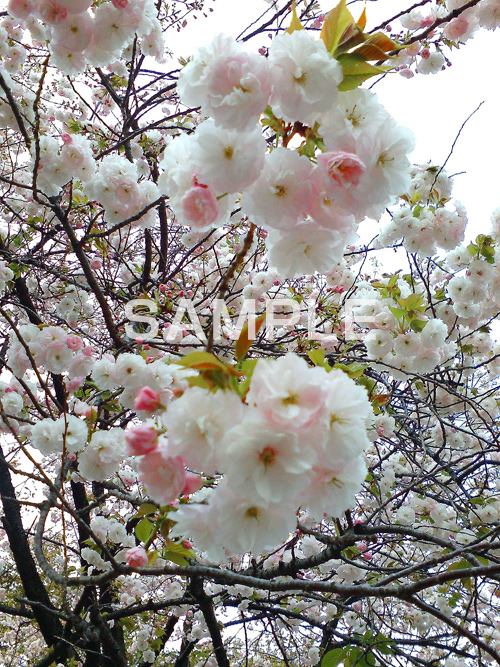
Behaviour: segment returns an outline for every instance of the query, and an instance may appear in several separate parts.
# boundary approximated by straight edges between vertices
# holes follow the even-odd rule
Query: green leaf
[[[256,365],[259,359],[246,359],[241,365],[241,369],[245,376],[244,380],[238,384],[237,391],[240,396],[245,396],[249,389],[253,373]]]
[[[163,558],[181,566],[188,566],[189,564],[186,558],[179,554],[171,550],[164,550],[162,553]]]
[[[124,617],[119,619],[119,623],[123,628],[124,626],[127,630],[131,631],[135,630],[136,626],[136,625],[135,621],[131,618]]]
[[[325,351],[320,348],[309,350],[308,355],[310,359],[315,366],[323,366],[325,359]]]
[[[157,549],[148,553],[148,565],[153,565],[157,560],[159,556]]]
[[[469,562],[465,560],[461,560],[461,561],[456,562],[447,567],[447,571],[454,571],[458,570],[471,568],[472,566]]]
[[[384,60],[388,59],[387,52],[403,48],[392,41],[388,36],[381,32],[377,32],[372,35],[366,40],[364,44],[354,51],[354,53],[358,53],[362,55],[365,60]]]
[[[196,370],[221,370],[226,371],[226,365],[213,355],[207,352],[201,351],[196,351],[186,355],[174,363],[182,366]]]
[[[284,32],[290,34],[298,30],[303,30],[304,28],[297,14],[296,10],[295,1],[292,4],[292,19],[289,28]]]
[[[397,275],[399,274],[393,274],[390,278],[387,285],[388,288],[391,289],[396,285],[399,276]]]
[[[159,510],[158,509],[157,507],[151,504],[146,503],[142,505],[141,505],[136,513],[133,518],[137,518],[147,516],[155,513]]]
[[[249,333],[249,321],[243,327],[235,345],[235,355],[237,360],[240,361],[245,357],[252,344],[255,339],[255,337],[250,338]],[[255,319],[255,336],[257,335],[266,318],[266,312]]]
[[[349,650],[348,648],[335,648],[325,654],[321,662],[321,667],[336,667],[343,661],[347,654]]]
[[[344,74],[344,79],[338,87],[338,91],[346,91],[355,89],[366,80],[372,77],[386,72],[388,68],[386,67],[372,65],[366,62],[362,55],[354,53],[345,53],[339,55],[337,59],[342,66]]]
[[[146,518],[144,518],[136,525],[135,532],[136,536],[140,541],[145,543],[151,535],[154,529],[154,525]]]
[[[202,377],[200,376],[191,376],[187,378],[186,379],[186,380],[191,387],[197,386],[205,389],[209,389],[210,385],[208,381]]]
[[[471,255],[475,256],[478,254],[479,248],[475,244],[471,243],[467,248],[467,249]]]
[[[376,667],[377,663],[376,658],[373,652],[369,651],[356,662],[356,667]]]
[[[410,324],[410,328],[414,331],[418,333],[422,332],[425,327],[427,323],[427,320],[421,320],[413,319]]]
[[[395,645],[395,642],[381,633],[376,636],[373,646],[376,650],[385,655],[393,655],[393,651],[391,647]]]
[[[363,386],[367,389],[368,393],[371,393],[375,388],[377,384],[375,380],[372,379],[365,376],[360,376],[357,383]]]
[[[406,315],[406,311],[402,309],[390,306],[388,306],[388,307],[391,312],[396,318],[396,319],[400,320]]]
[[[485,257],[493,257],[495,254],[495,250],[493,247],[489,246],[483,245],[480,250],[480,254]]]
[[[407,297],[406,302],[406,309],[411,310],[421,307],[423,305],[424,301],[423,295],[420,293],[413,293]]]
[[[329,12],[324,20],[320,36],[329,52],[334,53],[344,33],[349,26],[355,22],[353,16],[347,8],[346,0],[341,0],[338,5]]]
[[[173,542],[169,541],[166,546],[166,548],[170,553],[174,553],[184,557],[192,558],[196,558],[196,554],[192,550],[185,547],[179,542]]]
[[[8,266],[13,272],[14,273],[14,277],[17,278],[21,275],[21,271],[20,268],[17,263],[13,262],[10,262]]]
[[[361,376],[365,369],[369,366],[357,362],[353,362],[349,364],[336,363],[333,367],[341,370],[347,374],[351,379],[355,379]]]
[[[351,667],[358,666],[363,652],[360,648],[354,647],[349,652],[346,656],[344,660],[344,667]]]

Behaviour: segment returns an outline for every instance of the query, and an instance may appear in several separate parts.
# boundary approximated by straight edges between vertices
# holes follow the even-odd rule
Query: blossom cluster
[[[403,206],[392,213],[391,221],[381,229],[377,239],[377,247],[383,247],[393,244],[403,237],[403,245],[410,253],[416,253],[422,258],[434,255],[439,247],[450,252],[463,241],[467,220],[465,208],[460,202],[454,201],[455,213],[445,207],[451,195],[451,180],[446,173],[431,165],[414,166],[410,171],[412,178],[408,191],[412,206]]]
[[[32,368],[32,361],[28,355],[28,351],[36,366],[43,367],[51,373],[59,374],[67,372],[70,379],[84,379],[90,372],[95,362],[93,348],[85,343],[81,337],[75,334],[68,334],[63,327],[55,326],[39,327],[33,324],[23,324],[18,328],[19,337],[13,330],[10,335],[11,342],[7,356],[9,368],[16,376],[21,378],[27,370]]]
[[[407,189],[409,182],[407,154],[414,148],[410,131],[398,126],[370,92],[359,90],[339,93],[338,86],[343,76],[341,66],[326,49],[325,44],[303,29],[275,37],[270,47],[268,58],[245,52],[231,37],[220,35],[199,51],[183,70],[178,86],[180,96],[186,105],[200,106],[203,113],[211,117],[197,126],[194,133],[178,136],[167,146],[161,165],[164,169],[159,181],[160,192],[169,196],[169,203],[179,222],[197,231],[205,231],[227,222],[236,201],[240,201],[242,213],[267,232],[266,244],[270,264],[283,278],[328,271],[341,258],[346,246],[356,240],[357,224],[367,216],[378,219],[388,204]],[[282,135],[291,132],[282,145],[266,153],[267,144],[257,123],[264,112],[264,124],[281,123]],[[292,148],[301,137],[306,139],[298,147]],[[308,144],[309,136],[314,136],[314,145]]]
[[[91,144],[88,139],[80,135],[74,135],[67,133],[63,133],[62,138],[63,143],[62,147],[54,137],[48,136],[41,136],[38,148],[32,147],[32,162],[33,168],[37,162],[37,186],[48,196],[56,196],[64,185],[74,178],[85,184],[93,179],[96,169],[96,164],[94,158]]]
[[[500,26],[500,5],[498,0],[481,0],[471,6],[464,9],[458,15],[439,25],[442,38],[453,45],[463,44],[474,37],[480,28],[492,31]],[[415,41],[399,53],[394,63],[402,76],[410,78],[416,73],[425,75],[437,73],[450,64],[443,52],[443,47],[433,31],[429,37],[420,41]],[[411,34],[417,31],[429,28],[436,21],[441,21],[452,12],[461,8],[468,3],[468,0],[446,0],[446,2],[423,6],[416,6],[408,12],[401,15],[399,21],[402,27]]]
[[[38,42],[50,41],[51,62],[65,74],[74,75],[82,72],[87,64],[102,68],[119,59],[123,51],[133,40],[135,35],[139,36],[141,48],[144,54],[160,59],[163,55],[163,37],[154,0],[116,0],[94,4],[92,0],[10,0],[8,8],[9,14],[20,21],[31,30],[33,38]]]
[[[363,451],[368,445],[366,428],[372,412],[366,392],[341,370],[309,367],[305,361],[292,352],[275,360],[258,360],[244,404],[235,393],[225,391],[211,392],[201,387],[191,387],[170,403],[160,418],[165,427],[158,432],[151,424],[132,428],[127,437],[130,453],[140,455],[139,476],[151,497],[161,504],[173,503],[181,493],[188,494],[200,487],[194,478],[186,476],[184,467],[217,478],[217,482],[197,492],[188,503],[179,505],[174,517],[177,523],[171,535],[192,537],[197,547],[205,552],[211,560],[221,561],[229,554],[270,550],[282,542],[295,527],[295,510],[301,507],[319,522],[324,515],[337,516],[350,506],[366,475]]]

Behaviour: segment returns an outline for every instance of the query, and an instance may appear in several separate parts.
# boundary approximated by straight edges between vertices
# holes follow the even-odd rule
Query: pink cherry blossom
[[[134,409],[137,411],[153,412],[160,407],[160,398],[157,392],[147,386],[143,386],[140,390],[135,399],[134,404]]]
[[[200,476],[190,473],[186,475],[184,486],[182,490],[182,495],[189,495],[196,492],[200,489],[202,484],[202,480]]]
[[[469,28],[469,23],[466,18],[462,16],[459,16],[447,23],[443,31],[443,35],[448,39],[453,40],[457,40],[465,34]]]
[[[341,187],[358,186],[361,177],[366,169],[366,165],[357,155],[343,151],[326,152],[318,157],[318,163],[323,170],[326,178],[326,183],[331,180],[336,185]]]
[[[184,194],[181,200],[182,215],[186,222],[196,229],[203,230],[210,228],[217,219],[219,212],[219,208],[217,200],[213,192],[207,186],[201,185],[195,185]]]
[[[66,383],[66,388],[68,392],[72,393],[74,392],[83,385],[85,378],[83,377],[77,377],[70,380]]]
[[[113,5],[117,8],[120,9],[126,8],[128,4],[128,0],[112,0]]]
[[[53,0],[42,0],[38,5],[38,12],[43,21],[50,24],[58,24],[65,20],[68,14],[67,8]]]
[[[69,14],[79,14],[87,11],[87,10],[92,4],[93,0],[59,0],[59,4],[65,7]]]
[[[249,405],[255,405],[269,422],[274,426],[296,429],[310,426],[316,422],[325,408],[325,389],[326,375],[322,369],[314,368],[309,368],[306,362],[295,354],[290,353],[276,360],[259,360],[253,374],[251,386],[246,399]]]
[[[146,488],[149,495],[155,500],[163,505],[169,504],[175,501],[182,492],[185,484],[186,473],[184,463],[181,457],[170,457],[166,446],[162,444],[155,450],[144,456],[139,465],[139,478]]]
[[[158,446],[158,435],[155,429],[144,424],[133,427],[129,430],[125,432],[125,439],[129,454],[135,456],[145,455],[153,451]]]
[[[84,346],[83,340],[78,336],[74,334],[69,334],[66,340],[66,343],[68,347],[72,350],[76,351],[82,349]]]
[[[24,19],[28,17],[33,11],[33,7],[32,3],[28,0],[9,0],[8,9],[8,13],[12,16],[19,19]]]
[[[125,559],[128,565],[135,568],[145,567],[148,563],[148,557],[147,553],[144,548],[140,546],[138,546],[128,549],[125,555]]]

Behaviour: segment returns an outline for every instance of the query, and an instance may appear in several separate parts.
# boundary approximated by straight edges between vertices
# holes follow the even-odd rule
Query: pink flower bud
[[[127,550],[125,555],[125,559],[128,565],[135,568],[143,567],[147,566],[148,562],[148,557],[147,553],[143,547],[138,546]]]
[[[153,412],[159,408],[161,404],[160,403],[159,395],[153,390],[149,387],[145,386],[139,392],[134,402],[134,410],[139,411]]]
[[[84,343],[82,339],[77,335],[73,334],[69,334],[66,339],[66,343],[68,347],[72,350],[76,351],[81,349],[84,347]]]
[[[68,133],[65,132],[61,134],[61,138],[64,144],[71,144],[73,140],[71,135]]]
[[[139,456],[147,454],[157,448],[158,442],[158,436],[154,428],[143,424],[132,428],[125,433],[125,440],[127,444],[129,454],[133,456]]]
[[[414,74],[414,72],[408,68],[404,67],[406,68],[402,68],[399,73],[403,77],[408,79],[413,78]]]
[[[94,353],[94,351],[92,347],[90,346],[85,346],[82,351],[84,356],[89,357],[93,357]]]
[[[197,475],[187,473],[182,491],[182,495],[189,495],[199,490],[202,484],[202,479]]]
[[[326,16],[325,14],[322,14],[318,16],[312,24],[312,28],[317,29],[319,29],[321,26]]]
[[[66,458],[67,458],[68,461],[72,462],[76,461],[77,458],[75,453],[71,452],[69,453],[68,453]]]
[[[128,0],[112,0],[112,4],[117,8],[120,9],[124,9],[128,4]]]

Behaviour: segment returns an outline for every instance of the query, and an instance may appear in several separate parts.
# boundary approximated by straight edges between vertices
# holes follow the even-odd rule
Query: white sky
[[[454,196],[466,206],[469,218],[469,239],[488,230],[491,212],[500,205],[500,186],[496,159],[500,154],[500,85],[500,79],[496,65],[500,41],[500,29],[494,32],[479,30],[473,39],[459,49],[445,53],[453,63],[449,70],[433,75],[418,75],[408,81],[396,73],[386,77],[373,88],[381,102],[400,124],[409,127],[416,136],[416,148],[411,158],[413,162],[426,162],[432,160],[439,165],[443,163],[463,122],[483,100],[483,105],[464,128],[447,167],[448,173],[466,172],[455,179]],[[168,48],[185,57],[191,55],[197,47],[208,43],[216,33],[223,32],[236,36],[270,6],[263,0],[207,0],[206,7],[207,19],[199,13],[198,19],[189,18],[187,27],[179,33],[169,35]],[[379,0],[367,3],[367,31],[412,4],[411,0]],[[337,0],[320,0],[322,10],[326,13],[337,4]],[[355,18],[362,12],[363,2],[357,2],[349,6]],[[257,45],[266,44],[266,38],[263,34]],[[213,7],[214,11],[209,13],[208,7]]]

